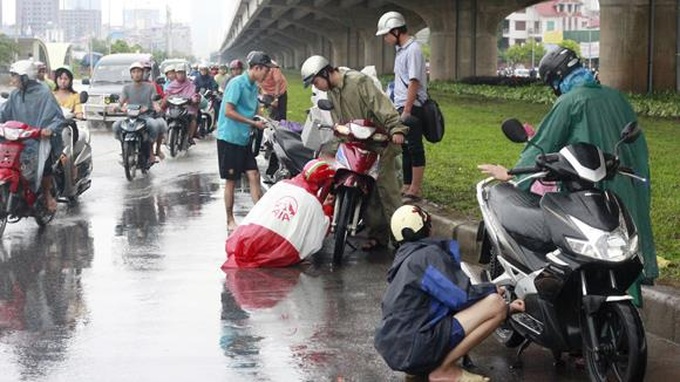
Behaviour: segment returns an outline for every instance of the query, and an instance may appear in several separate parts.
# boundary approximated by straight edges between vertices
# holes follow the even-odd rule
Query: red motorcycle
[[[50,212],[47,208],[43,194],[39,191],[33,193],[29,180],[24,177],[20,158],[25,146],[25,141],[29,139],[41,139],[41,129],[16,121],[8,121],[0,125],[0,173],[0,238],[4,232],[7,222],[14,223],[25,217],[34,217],[39,227],[48,224],[53,218],[56,212]]]
[[[333,128],[335,135],[343,140],[336,154],[336,173],[333,183],[335,198],[334,212],[330,231],[334,233],[334,241],[333,262],[337,264],[341,263],[348,236],[356,235],[368,201],[377,179],[380,160],[376,148],[384,147],[388,145],[390,138],[388,132],[383,128],[377,126],[368,120],[360,119],[341,124],[336,124]]]

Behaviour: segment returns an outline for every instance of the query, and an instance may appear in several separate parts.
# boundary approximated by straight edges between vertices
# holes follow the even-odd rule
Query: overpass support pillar
[[[393,72],[395,52],[395,48],[384,43],[382,37],[375,36],[375,30],[364,30],[362,34],[364,51],[364,61],[363,66],[374,65],[379,76],[380,75]]]
[[[301,46],[303,47],[296,47],[293,52],[293,64],[292,68],[299,69],[304,61],[308,56],[306,52],[307,52],[307,50],[305,46]]]
[[[671,52],[676,52],[677,30],[677,0],[656,0],[653,14],[648,0],[632,0],[625,2],[613,0],[600,0],[601,19],[600,60],[600,77],[603,83],[621,90],[642,93],[652,90],[676,90],[676,55]],[[650,33],[650,22],[653,26],[653,39]],[[650,74],[652,78],[651,89],[648,87]],[[650,43],[652,44],[651,58],[649,53]]]

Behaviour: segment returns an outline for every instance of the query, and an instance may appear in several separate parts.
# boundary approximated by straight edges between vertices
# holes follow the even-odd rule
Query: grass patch
[[[439,103],[446,118],[447,130],[443,141],[437,144],[426,143],[427,165],[424,188],[424,194],[427,199],[446,206],[467,218],[480,219],[475,193],[475,184],[484,178],[475,166],[482,163],[498,163],[511,167],[516,161],[523,146],[507,141],[500,129],[500,124],[504,120],[513,116],[537,126],[551,105],[453,94],[445,88],[432,90],[432,95]],[[652,221],[658,255],[672,261],[671,265],[661,271],[664,282],[678,284],[680,280],[680,194],[677,170],[680,166],[680,128],[676,119],[641,117],[640,121],[648,140],[652,178]],[[289,86],[288,116],[290,120],[304,121],[305,111],[310,105],[311,90],[303,89],[297,72],[288,72]]]

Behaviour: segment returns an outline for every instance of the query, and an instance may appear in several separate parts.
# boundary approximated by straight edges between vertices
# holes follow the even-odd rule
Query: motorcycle
[[[260,147],[268,166],[264,172],[263,177],[264,182],[270,184],[274,184],[283,179],[289,179],[301,172],[305,164],[310,160],[316,157],[315,152],[303,145],[299,131],[301,127],[297,124],[289,121],[275,121],[265,117],[259,116],[255,119],[265,122],[266,128],[263,133],[263,138]],[[252,140],[256,140],[254,136]]]
[[[138,169],[144,174],[148,173],[149,168],[154,164],[149,161],[151,150],[149,143],[150,139],[148,132],[146,120],[142,116],[142,106],[133,104],[128,104],[126,108],[126,118],[121,124],[121,134],[120,138],[123,164],[125,171],[126,178],[131,181],[136,177],[136,173]],[[106,102],[109,103],[117,102],[119,98],[118,95],[111,95]],[[155,96],[153,101],[157,101],[161,97]]]
[[[217,122],[217,116],[219,112],[219,106],[221,102],[222,95],[217,91],[206,89],[202,89],[199,93],[201,95],[200,112],[198,124],[198,134],[200,137],[204,137],[210,134],[215,130]]]
[[[635,142],[641,131],[634,122],[623,129],[613,154],[604,153],[600,148],[588,143],[577,143],[566,146],[556,153],[540,153],[533,167],[510,169],[510,175],[527,175],[516,184],[533,180],[561,182],[563,191],[547,193],[541,196],[519,190],[512,183],[499,183],[492,177],[477,183],[477,197],[483,217],[483,243],[479,262],[486,267],[481,277],[506,288],[505,298],[509,301],[519,297],[525,301],[525,312],[510,316],[494,334],[507,347],[520,347],[517,353],[518,363],[522,352],[532,342],[551,350],[558,363],[563,352],[583,354],[591,381],[606,381],[610,378],[621,381],[639,381],[643,379],[646,367],[647,351],[644,328],[639,313],[626,292],[642,271],[642,260],[638,248],[638,234],[634,223],[621,200],[615,193],[598,189],[597,184],[621,175],[637,181],[647,181],[619,163],[618,152],[620,145]],[[503,131],[511,141],[537,146],[528,140],[526,132],[519,121],[513,119],[503,123]]]
[[[187,109],[190,99],[188,98],[176,95],[172,95],[167,98],[167,104],[168,106],[165,113],[165,118],[168,125],[168,133],[167,144],[170,149],[171,156],[175,157],[179,151],[187,150],[189,146],[188,138],[188,132],[190,120],[190,115]]]
[[[90,176],[93,168],[92,153],[90,142],[90,136],[88,127],[80,127],[76,124],[73,113],[69,109],[61,108],[68,123],[62,130],[62,138],[64,146],[62,154],[53,167],[58,194],[58,201],[75,202],[80,194],[90,188],[91,184]],[[82,92],[80,99],[82,105],[87,101],[88,96],[86,92]]]
[[[331,222],[331,232],[334,236],[333,261],[336,265],[341,263],[348,237],[356,235],[359,230],[366,206],[377,179],[380,161],[379,154],[375,151],[376,147],[385,147],[389,144],[390,138],[387,130],[374,124],[369,120],[359,119],[343,123],[336,123],[333,127],[334,135],[342,140],[338,148],[335,158],[336,174],[333,181],[332,191],[334,195],[334,210]],[[321,110],[331,110],[333,106],[331,100],[318,100],[318,105]]]
[[[35,193],[30,185],[31,181],[25,177],[24,169],[21,162],[21,154],[25,148],[25,142],[30,139],[41,140],[41,129],[16,121],[8,121],[0,125],[0,166],[0,237],[4,232],[7,223],[14,223],[26,217],[33,217],[38,225],[42,227],[49,223],[56,213],[47,208],[42,188],[38,186]],[[48,142],[42,142],[39,149],[38,160],[38,178],[41,178],[42,171],[41,166],[49,156],[50,146]],[[51,192],[56,195],[56,190],[53,186]]]

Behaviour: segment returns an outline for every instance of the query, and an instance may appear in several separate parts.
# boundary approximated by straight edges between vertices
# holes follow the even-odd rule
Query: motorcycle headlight
[[[379,133],[375,133],[372,137],[373,140],[377,142],[384,142],[388,141],[389,137],[387,134]]]
[[[638,255],[638,234],[635,234],[630,238],[625,225],[623,225],[610,232],[603,231],[590,226],[579,220],[571,217],[572,222],[577,226],[587,239],[586,240],[569,237],[565,237],[565,241],[573,252],[582,255],[605,261],[616,262],[624,261]]]
[[[349,135],[351,132],[350,128],[346,125],[342,124],[338,124],[336,125],[335,126],[335,131],[342,135]]]

